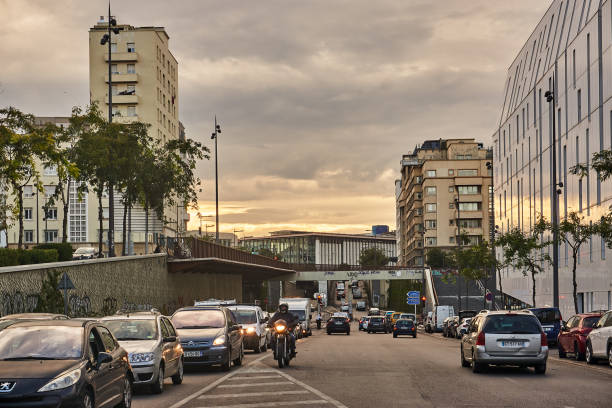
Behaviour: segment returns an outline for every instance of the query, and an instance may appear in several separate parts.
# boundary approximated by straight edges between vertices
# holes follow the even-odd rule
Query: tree
[[[550,256],[542,250],[552,243],[551,242],[542,240],[542,236],[544,232],[548,228],[548,224],[544,218],[540,218],[532,230],[528,232],[524,232],[520,229],[515,227],[508,232],[501,235],[497,241],[497,245],[502,248],[504,259],[506,263],[521,271],[525,277],[529,273],[532,280],[532,293],[533,307],[536,307],[536,284],[535,275],[543,271],[545,263],[551,263]]]
[[[56,270],[54,271],[47,271],[46,277],[43,281],[38,304],[36,310],[37,312],[50,313],[64,313],[64,300],[61,292],[58,288],[62,271]]]
[[[369,248],[362,250],[359,259],[360,265],[366,267],[380,267],[385,266],[389,263],[389,259],[381,249],[375,247],[373,248]]]
[[[431,268],[439,268],[452,267],[454,264],[452,255],[446,251],[435,247],[428,250],[426,256],[426,264]]]

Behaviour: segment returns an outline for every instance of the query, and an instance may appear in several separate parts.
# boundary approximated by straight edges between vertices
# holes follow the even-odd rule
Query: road
[[[482,374],[473,374],[469,369],[461,367],[459,361],[459,340],[444,338],[440,335],[419,333],[416,339],[405,337],[394,339],[388,334],[370,334],[359,332],[355,322],[350,336],[340,334],[328,336],[324,331],[313,330],[314,336],[298,341],[298,355],[289,368],[278,370],[270,352],[263,354],[248,354],[243,368],[235,368],[228,374],[215,369],[196,370],[188,372],[182,385],[174,387],[168,379],[163,395],[136,394],[133,408],[181,408],[214,407],[250,408],[287,406],[324,407],[454,407],[460,406],[521,407],[610,407],[612,399],[612,370],[603,364],[593,366],[566,360],[559,360],[555,351],[551,352],[546,376],[534,375],[533,370],[508,367],[494,367]]]

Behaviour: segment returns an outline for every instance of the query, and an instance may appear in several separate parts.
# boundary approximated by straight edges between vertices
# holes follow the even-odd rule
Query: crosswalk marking
[[[220,385],[216,388],[231,388],[250,387],[268,386],[273,385],[284,385],[291,384],[291,382],[289,381],[279,381],[277,382],[270,382],[254,383],[238,384],[234,384]]]
[[[305,390],[296,390],[294,391],[285,391],[263,392],[242,393],[234,394],[225,394],[207,395],[203,395],[197,398],[200,399],[206,399],[225,398],[248,397],[253,397],[273,395],[291,395],[304,394],[308,394],[309,392]]]
[[[278,378],[282,378],[282,376],[278,375],[263,375],[259,376],[247,376],[249,377],[241,376],[237,376],[227,379],[230,381],[240,380],[257,379],[263,379]]]
[[[255,403],[237,404],[233,405],[211,406],[206,408],[247,408],[270,407],[288,406],[299,405],[307,405],[322,404],[326,404],[329,402],[325,400],[308,400],[306,401],[287,401],[271,402]],[[197,407],[199,408],[203,408],[205,407]]]

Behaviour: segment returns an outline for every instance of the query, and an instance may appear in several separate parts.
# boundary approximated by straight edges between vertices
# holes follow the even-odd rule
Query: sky
[[[220,231],[242,230],[238,235],[257,236],[284,229],[332,232],[363,233],[375,224],[386,224],[395,229],[395,179],[400,177],[400,159],[426,139],[473,137],[489,146],[500,115],[504,81],[508,68],[551,2],[540,0],[376,0],[269,0],[247,1],[223,0],[115,0],[112,11],[120,24],[165,26],[170,38],[170,50],[179,62],[179,116],[189,136],[213,148],[211,137],[215,113],[223,130],[219,138]],[[98,0],[0,0],[0,62],[0,106],[14,106],[39,116],[68,116],[73,106],[84,106],[89,102],[88,53],[88,30],[107,9],[107,2]],[[203,183],[199,212],[214,216],[214,159],[198,164],[197,172]],[[189,229],[197,229],[200,222],[193,208]]]

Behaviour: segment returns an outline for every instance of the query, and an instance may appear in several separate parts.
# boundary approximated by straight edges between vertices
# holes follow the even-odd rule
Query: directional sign
[[[75,289],[75,286],[66,272],[64,272],[58,285],[58,289],[60,290],[71,289]]]
[[[407,293],[407,302],[405,302],[409,305],[416,305],[420,304],[420,292],[418,291],[411,291]]]

